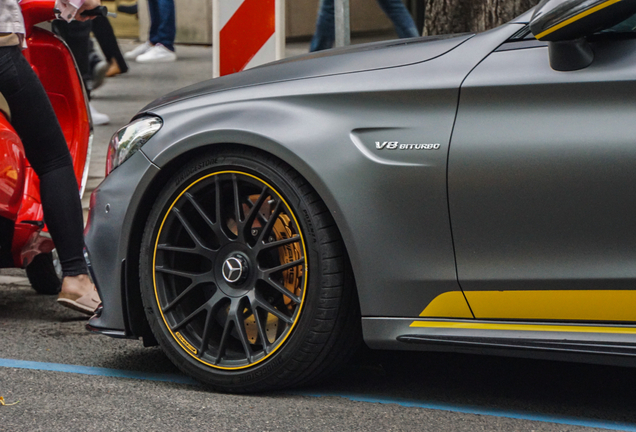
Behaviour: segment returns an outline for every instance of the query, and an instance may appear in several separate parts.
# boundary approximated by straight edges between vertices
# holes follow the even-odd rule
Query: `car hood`
[[[404,39],[357,45],[302,55],[271,63],[242,72],[202,82],[165,95],[143,108],[142,112],[150,111],[158,107],[201,95],[237,88],[276,82],[343,74],[395,67],[427,61],[447,53],[473,36],[473,34],[463,34]]]

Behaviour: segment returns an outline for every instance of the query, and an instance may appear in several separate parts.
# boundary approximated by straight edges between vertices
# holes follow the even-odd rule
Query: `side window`
[[[523,49],[547,46],[547,42],[543,42],[536,40],[530,29],[529,25],[526,25],[499,47],[496,51],[505,51]],[[627,39],[636,38],[636,15],[633,15],[622,22],[611,28],[601,31],[590,37],[590,40],[619,39]]]
[[[609,33],[630,35],[636,36],[634,34],[636,31],[636,15],[633,15],[624,21],[613,27],[603,31],[599,34]]]
[[[546,42],[539,41],[535,38],[530,29],[529,25],[526,25],[519,31],[498,48],[494,51],[498,52],[501,51],[506,51],[524,49],[547,46]]]

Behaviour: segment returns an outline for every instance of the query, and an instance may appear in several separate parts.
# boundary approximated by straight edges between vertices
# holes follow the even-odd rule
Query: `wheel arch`
[[[153,346],[157,344],[147,322],[143,309],[141,294],[139,267],[139,261],[145,224],[152,210],[153,205],[163,189],[175,173],[187,162],[203,154],[238,148],[247,149],[277,158],[298,172],[313,187],[324,202],[331,214],[343,240],[343,245],[348,258],[350,256],[346,239],[337,215],[342,214],[338,207],[334,212],[333,205],[334,199],[316,173],[294,153],[279,145],[275,146],[266,146],[265,150],[262,145],[256,145],[255,141],[260,142],[264,139],[272,142],[258,135],[254,141],[248,139],[236,140],[208,140],[206,144],[201,145],[200,137],[189,137],[194,138],[189,145],[182,142],[174,144],[175,149],[168,154],[163,153],[152,162],[160,167],[160,171],[146,189],[138,205],[134,216],[127,248],[122,291],[125,319],[128,329],[133,336],[142,337],[146,346]],[[355,278],[355,272],[350,264],[351,273],[354,288],[358,296],[358,290]],[[309,177],[304,173],[311,173]]]

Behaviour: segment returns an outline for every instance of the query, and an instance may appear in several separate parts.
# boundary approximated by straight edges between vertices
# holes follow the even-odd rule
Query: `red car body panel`
[[[75,67],[75,62],[70,52],[64,43],[51,33],[39,28],[34,28],[27,40],[28,48],[23,53],[38,75],[49,97],[59,121],[73,159],[75,173],[79,184],[81,184],[84,172],[88,149],[88,142],[91,132],[91,126],[86,105],[83,85]]]
[[[21,205],[23,194],[25,178],[25,160],[21,142],[17,135],[4,115],[0,115],[0,216],[8,219],[15,220]]]

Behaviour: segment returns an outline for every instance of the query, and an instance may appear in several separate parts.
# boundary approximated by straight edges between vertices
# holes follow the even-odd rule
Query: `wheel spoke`
[[[225,295],[221,290],[217,290],[211,298],[206,302],[212,312],[215,313],[217,312],[219,307],[222,303],[223,300],[228,299]]]
[[[215,178],[215,214],[216,222],[220,227],[223,224],[221,206],[221,192],[219,178]]]
[[[208,310],[205,321],[203,334],[201,339],[201,343],[198,352],[198,357],[201,358],[205,352],[205,349],[208,343],[212,321],[213,313],[211,310]]]
[[[193,196],[193,195],[188,192],[185,196],[202,218],[207,224],[211,229],[214,229],[214,223],[209,217],[205,211],[201,208],[199,204]]]
[[[195,287],[199,286],[200,282],[195,282],[193,281],[189,286],[172,300],[169,304],[162,308],[162,312],[166,313],[176,306],[179,302],[191,292]]]
[[[215,216],[216,222],[215,226],[218,228],[214,231],[217,235],[220,244],[223,245],[227,244],[233,241],[232,237],[228,232],[229,229],[226,225],[226,223],[223,218],[224,217],[222,201],[222,196],[221,183],[219,178],[215,178]]]
[[[267,339],[266,329],[261,317],[258,312],[256,307],[253,305],[256,303],[250,300],[251,306],[257,327],[264,353],[267,354],[269,353],[269,349],[271,345],[268,338]]]
[[[260,222],[262,226],[266,226],[267,220],[259,211],[256,211],[255,218],[256,219]],[[245,200],[245,202],[246,206],[247,204],[250,210],[251,210],[256,206],[249,199]],[[253,224],[253,220],[251,223],[246,223],[247,226],[251,226]],[[268,196],[266,194],[265,198]],[[261,205],[262,207],[262,202]]]
[[[253,354],[247,333],[245,327],[245,318],[244,313],[235,311],[235,322],[238,335],[246,355],[246,357],[249,363],[252,363]],[[242,302],[236,302],[240,304]]]
[[[245,220],[244,227],[245,231],[251,229],[253,223],[259,213],[260,209],[268,195],[266,186],[264,186],[261,193],[254,204],[252,206],[251,201],[247,200],[248,204],[251,205],[250,211],[248,215]]]
[[[268,279],[269,275],[273,274],[277,272],[286,270],[297,266],[303,264],[305,260],[303,256],[299,259],[288,263],[282,264],[282,265],[265,270],[262,271],[263,275],[267,275],[262,279]]]
[[[200,236],[194,229],[183,213],[175,207],[172,210],[177,216],[182,225],[196,245],[196,249],[200,251],[207,251],[211,252],[212,250],[208,248],[205,244],[203,240]]]
[[[209,308],[207,304],[203,304],[171,329],[174,332],[178,331],[193,320],[195,317],[203,311]]]
[[[259,245],[259,250],[266,250],[283,246],[294,243],[300,242],[301,238],[297,235],[286,239],[279,240]]]
[[[266,278],[262,280],[285,296],[289,297],[290,299],[296,303],[300,303],[300,298],[286,288],[282,285],[281,285],[270,278]]]
[[[209,227],[214,233],[219,241],[219,243],[224,244],[221,240],[227,237],[222,230],[220,222],[220,217],[217,217],[217,222],[215,223],[212,221],[207,213],[199,204],[194,197],[190,193],[186,193],[185,196],[202,218]]]
[[[207,273],[195,273],[177,270],[168,268],[161,266],[155,266],[155,270],[159,272],[178,276],[187,278],[193,280],[199,280],[197,279]]]
[[[173,246],[166,244],[160,244],[157,246],[157,250],[168,251],[184,253],[195,254],[200,254],[198,248],[189,248]]]
[[[232,174],[233,196],[234,207],[235,215],[235,221],[237,226],[237,230],[239,233],[239,237],[241,234],[239,228],[243,222],[243,220],[241,217],[241,205],[238,187],[238,182],[235,174]]]
[[[258,307],[270,313],[288,324],[294,323],[291,317],[289,317],[262,299],[257,297],[256,299],[257,307]]]
[[[231,332],[231,328],[234,324],[234,320],[231,320],[229,314],[226,319],[225,324],[222,335],[218,350],[218,355],[215,362],[218,365],[225,354],[225,349],[226,351],[229,336]]]
[[[265,226],[262,231],[258,240],[260,244],[260,242],[265,243],[265,239],[267,239],[271,232],[273,228],[278,217],[282,211],[282,205],[280,201],[276,201],[275,206]]]

